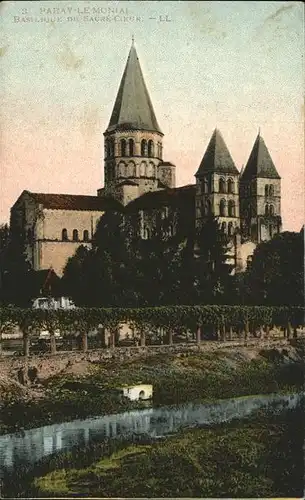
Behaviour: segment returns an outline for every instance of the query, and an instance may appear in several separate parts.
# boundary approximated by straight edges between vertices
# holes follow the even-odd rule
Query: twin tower
[[[265,240],[271,239],[273,235],[281,231],[281,180],[262,137],[258,134],[246,166],[241,173],[237,169],[220,132],[216,129],[213,134],[195,176],[196,180],[194,187],[195,223],[198,228],[208,216],[213,215],[218,218],[223,231],[230,236],[240,233],[243,241],[250,240],[256,243]],[[108,127],[104,134],[104,187],[97,192],[99,196],[115,198],[124,205],[150,191],[157,191],[168,188],[175,189],[175,166],[171,163],[163,160],[163,135],[156,118],[150,97],[145,83],[134,43],[132,43]]]

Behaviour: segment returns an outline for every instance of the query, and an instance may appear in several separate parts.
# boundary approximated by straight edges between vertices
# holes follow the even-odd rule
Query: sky
[[[5,1],[0,4],[0,59],[1,63],[0,80],[0,223],[8,222],[11,207],[23,191],[96,195],[97,189],[103,186],[103,133],[107,128],[133,36],[145,80],[151,97],[158,122],[164,134],[164,159],[176,165],[177,186],[195,182],[194,176],[215,127],[220,130],[238,169],[246,163],[259,130],[264,139],[282,180],[282,214],[284,230],[299,231],[304,223],[304,8],[302,2],[234,1],[70,1]]]

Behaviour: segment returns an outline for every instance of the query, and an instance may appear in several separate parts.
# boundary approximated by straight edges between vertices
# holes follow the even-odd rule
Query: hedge
[[[173,332],[177,329],[189,330],[195,332],[198,326],[211,325],[217,328],[232,328],[237,329],[252,326],[256,328],[274,325],[285,327],[290,324],[294,327],[304,325],[305,308],[285,306],[281,307],[212,305],[180,306],[135,308],[79,308],[72,310],[44,310],[24,309],[12,307],[0,308],[0,331],[4,330],[9,324],[18,326],[26,334],[30,334],[33,329],[44,327],[52,333],[57,329],[75,331],[86,332],[101,325],[112,331],[121,323],[129,323],[145,333],[153,328],[161,328],[168,332]]]

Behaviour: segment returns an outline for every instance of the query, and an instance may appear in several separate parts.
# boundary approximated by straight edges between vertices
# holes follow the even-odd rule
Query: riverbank
[[[255,412],[251,417],[233,420],[229,423],[215,424],[190,430],[181,431],[174,435],[158,441],[144,436],[131,439],[109,439],[93,442],[86,446],[75,447],[69,452],[60,452],[39,462],[34,466],[17,467],[12,474],[6,474],[4,482],[4,498],[11,496],[28,498],[33,497],[89,496],[98,497],[207,497],[214,498],[229,497],[233,498],[260,497],[301,497],[303,493],[303,443],[304,401],[300,400],[300,404],[293,409],[283,408],[277,412],[275,407]]]
[[[0,429],[2,434],[44,425],[97,415],[115,413],[144,407],[144,402],[132,402],[125,398],[119,399],[112,389],[124,384],[151,383],[154,388],[153,406],[206,400],[285,391],[298,391],[303,387],[304,377],[303,348],[282,341],[268,348],[264,345],[237,347],[219,347],[212,349],[177,349],[173,352],[151,353],[147,352],[131,357],[126,356],[118,361],[117,356],[100,359],[93,352],[93,361],[88,361],[88,357],[76,358],[74,363],[69,359],[48,357],[45,361],[37,357],[29,358],[28,367],[41,366],[40,371],[30,386],[24,387],[11,379],[11,385],[2,391]]]

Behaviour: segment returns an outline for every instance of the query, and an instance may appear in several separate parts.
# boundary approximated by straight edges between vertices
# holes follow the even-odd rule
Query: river
[[[62,451],[68,451],[74,446],[84,446],[93,441],[122,436],[130,436],[134,434],[147,435],[156,438],[170,435],[182,429],[196,426],[227,422],[235,418],[244,418],[257,410],[272,406],[275,411],[281,411],[285,408],[294,408],[301,400],[303,396],[299,394],[270,394],[235,398],[206,403],[197,404],[191,403],[172,406],[155,407],[121,413],[107,415],[40,427],[12,434],[0,436],[0,477],[4,477],[5,470],[14,470],[21,462],[33,465],[44,457]]]

